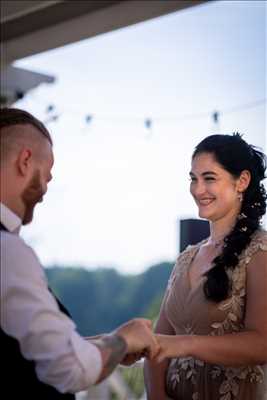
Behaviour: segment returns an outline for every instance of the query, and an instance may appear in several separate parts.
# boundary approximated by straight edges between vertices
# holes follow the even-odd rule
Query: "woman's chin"
[[[200,218],[210,220],[212,220],[212,213],[211,213],[206,210],[199,210],[199,214],[198,212]]]

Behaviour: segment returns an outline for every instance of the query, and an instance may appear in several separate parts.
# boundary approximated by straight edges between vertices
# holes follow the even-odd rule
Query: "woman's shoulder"
[[[178,260],[179,258],[180,257],[184,257],[186,255],[191,254],[198,250],[202,244],[207,240],[205,239],[206,240],[202,240],[202,241],[195,244],[188,244],[183,251],[181,251],[177,258]]]
[[[195,244],[191,244],[187,245],[185,249],[181,252],[179,254],[176,259],[175,267],[179,266],[190,263],[191,261],[194,257],[203,243],[204,243],[208,240],[206,239],[203,240]]]
[[[250,261],[253,255],[259,251],[267,251],[267,231],[263,229],[258,229],[260,230],[255,231],[253,235],[250,243],[244,252],[244,256],[242,257],[247,265]]]
[[[258,246],[258,248],[262,250],[267,251],[267,231],[263,229],[259,229],[252,235],[251,245]]]

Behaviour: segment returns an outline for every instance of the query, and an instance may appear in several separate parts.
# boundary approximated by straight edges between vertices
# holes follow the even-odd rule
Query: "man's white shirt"
[[[45,273],[35,253],[18,235],[21,225],[20,218],[0,202],[0,212],[1,222],[9,232],[1,231],[1,327],[5,333],[18,340],[22,354],[27,359],[35,362],[37,376],[42,381],[56,388],[62,393],[74,393],[84,390],[97,381],[102,369],[102,358],[98,348],[84,339],[77,333],[75,324],[70,318],[61,312],[55,299],[49,291]]]

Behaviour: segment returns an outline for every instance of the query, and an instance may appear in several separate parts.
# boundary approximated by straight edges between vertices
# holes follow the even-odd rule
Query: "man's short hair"
[[[28,112],[25,111],[20,109],[12,108],[3,108],[0,112],[0,129],[7,128],[11,126],[18,125],[25,125],[29,124],[36,128],[50,143],[52,145],[53,143],[50,134],[42,122],[40,121]]]

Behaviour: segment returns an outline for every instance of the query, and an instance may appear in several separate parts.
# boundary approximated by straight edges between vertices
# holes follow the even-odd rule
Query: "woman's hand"
[[[168,358],[185,357],[190,356],[190,345],[192,341],[192,335],[166,335],[156,334],[156,338],[160,347],[159,351],[155,358],[158,363],[162,362],[164,359]]]

